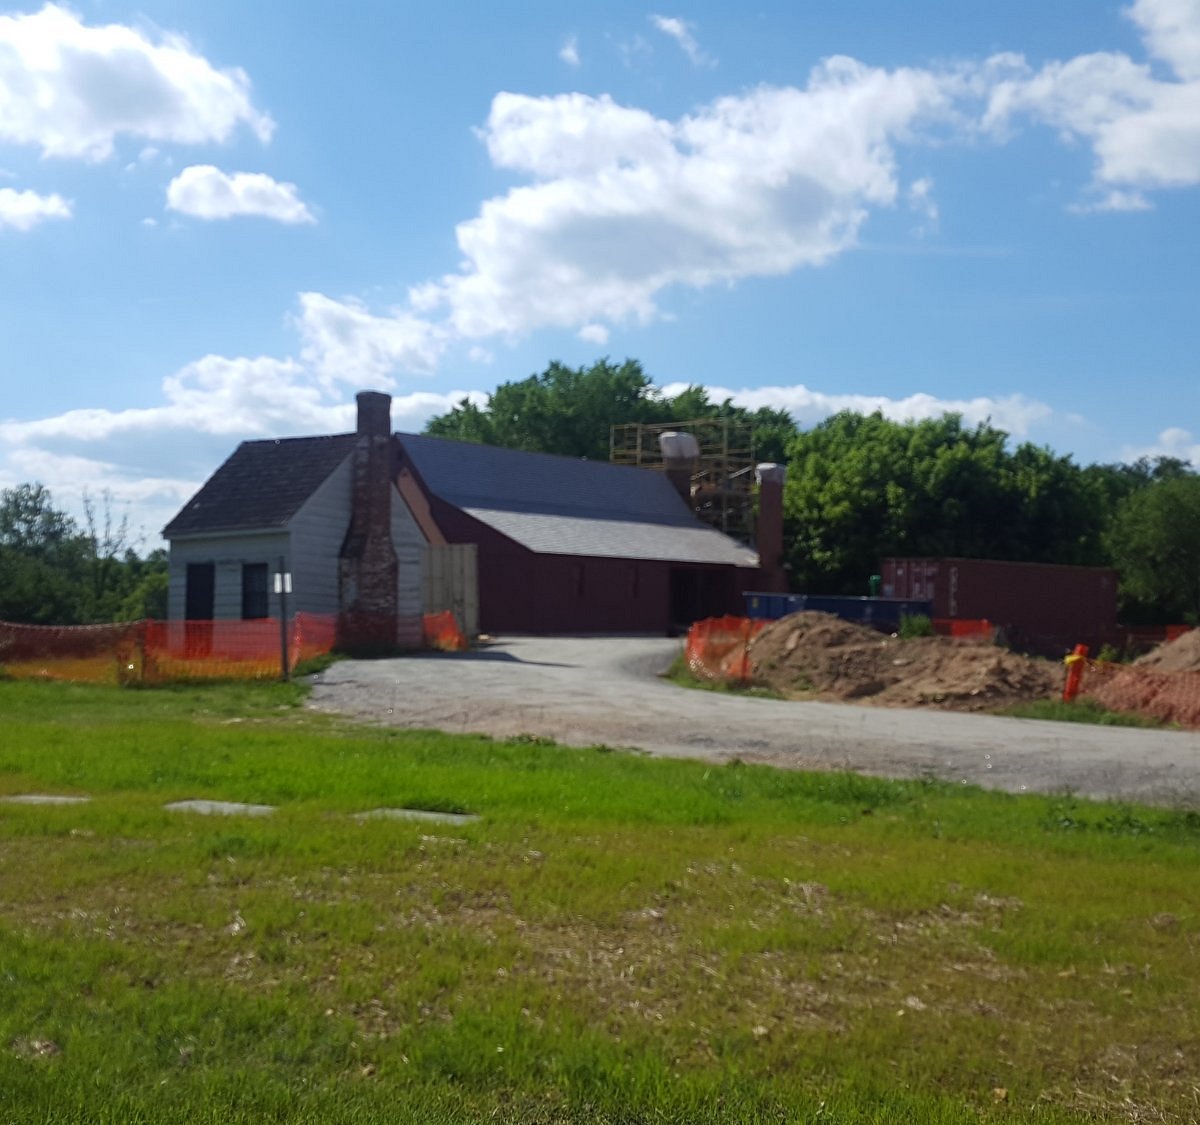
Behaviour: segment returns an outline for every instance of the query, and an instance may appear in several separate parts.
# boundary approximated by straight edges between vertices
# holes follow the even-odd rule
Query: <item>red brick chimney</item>
[[[783,492],[786,475],[786,466],[774,463],[757,464],[755,474],[759,487],[759,501],[756,528],[756,545],[759,557],[761,591],[767,593],[786,593],[788,589],[787,575],[783,565]]]
[[[392,650],[396,646],[398,607],[398,565],[391,534],[393,451],[390,414],[391,396],[377,392],[362,392],[357,395],[358,417],[356,438],[352,456],[351,521],[339,556],[339,647],[345,651],[362,654]]]

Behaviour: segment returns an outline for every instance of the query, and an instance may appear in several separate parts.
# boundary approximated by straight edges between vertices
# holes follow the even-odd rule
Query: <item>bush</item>
[[[900,617],[898,635],[904,639],[910,639],[921,637],[933,636],[935,632],[931,618],[923,614],[917,614],[909,615],[905,614]]]

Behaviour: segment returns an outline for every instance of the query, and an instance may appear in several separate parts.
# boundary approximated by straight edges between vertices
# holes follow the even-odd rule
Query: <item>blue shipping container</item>
[[[919,615],[932,616],[932,601],[922,600],[823,595],[794,595],[763,593],[745,593],[747,617],[776,620],[792,613],[807,611],[830,613],[849,621],[890,632],[898,629],[902,617]]]

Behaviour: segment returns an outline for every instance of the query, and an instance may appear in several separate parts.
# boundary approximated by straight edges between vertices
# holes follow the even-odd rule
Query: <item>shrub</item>
[[[898,635],[904,639],[910,639],[921,637],[933,636],[935,631],[930,617],[923,614],[915,614],[909,615],[905,614],[900,617]]]

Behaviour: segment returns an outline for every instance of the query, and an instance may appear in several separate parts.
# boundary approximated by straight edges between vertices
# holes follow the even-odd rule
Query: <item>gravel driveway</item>
[[[570,744],[636,748],[653,754],[725,761],[733,758],[791,768],[842,769],[899,778],[929,775],[1011,791],[1062,792],[1192,806],[1200,803],[1200,734],[1045,722],[925,710],[904,710],[815,702],[785,702],[686,690],[658,678],[679,650],[680,642],[657,637],[517,637],[462,655],[420,654],[385,660],[338,662],[315,679],[311,707],[397,727],[485,733],[502,737],[529,733]]]

